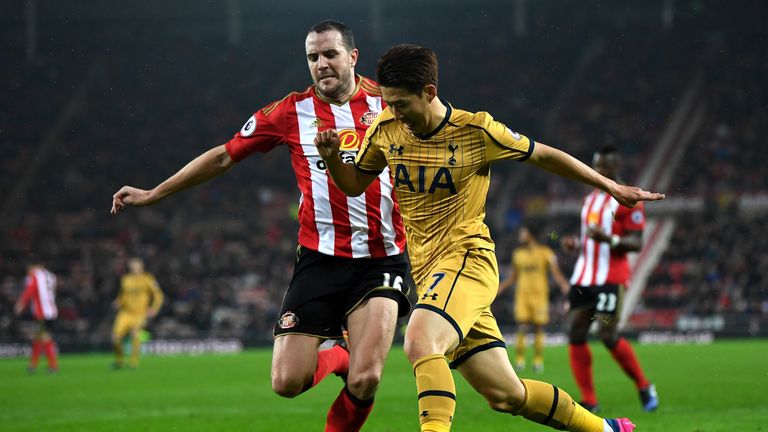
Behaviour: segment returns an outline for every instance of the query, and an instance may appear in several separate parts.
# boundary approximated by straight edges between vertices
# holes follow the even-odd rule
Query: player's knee
[[[587,342],[587,331],[580,328],[571,328],[568,333],[569,343],[572,344],[583,344]]]
[[[404,343],[404,351],[411,364],[415,363],[419,359],[432,354],[436,354],[440,352],[432,341],[412,336],[407,334]]]
[[[483,395],[492,409],[499,412],[510,413],[515,413],[523,403],[525,396],[525,389],[519,381],[516,385],[510,385],[503,388],[490,389],[483,392]]]
[[[379,372],[375,370],[367,370],[360,373],[350,374],[347,381],[347,385],[351,392],[357,396],[364,395],[364,398],[372,397],[376,390],[381,380],[381,376]]]
[[[601,334],[599,335],[602,342],[607,349],[612,350],[616,345],[618,341],[618,339],[617,335],[610,333],[604,333],[606,334]]]
[[[292,398],[301,394],[307,386],[308,383],[288,377],[278,375],[272,376],[272,390],[279,395],[286,398]]]

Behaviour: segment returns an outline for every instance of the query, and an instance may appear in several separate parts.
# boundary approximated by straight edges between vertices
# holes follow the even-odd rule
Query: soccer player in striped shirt
[[[473,113],[454,108],[437,95],[437,57],[430,49],[412,45],[398,45],[387,51],[378,61],[377,76],[387,108],[370,128],[354,166],[343,163],[338,156],[339,136],[333,129],[319,132],[315,141],[336,184],[350,196],[358,195],[388,167],[392,170],[408,238],[408,249],[418,290],[418,302],[407,326],[404,349],[413,367],[416,380],[421,431],[445,432],[450,430],[455,410],[456,392],[450,367],[456,368],[496,411],[511,413],[556,429],[580,432],[631,432],[635,426],[627,419],[602,419],[574,402],[567,393],[548,383],[518,378],[509,360],[503,338],[490,308],[497,292],[499,277],[493,242],[483,218],[492,162],[509,159],[529,162],[548,171],[589,184],[609,192],[625,205],[632,207],[639,201],[663,199],[663,195],[617,184],[565,153],[512,131],[485,112]]]
[[[32,314],[39,324],[39,328],[33,339],[31,356],[28,371],[33,374],[36,370],[41,352],[45,353],[48,363],[48,373],[54,373],[58,371],[57,353],[54,340],[50,332],[58,313],[55,300],[56,286],[57,282],[54,274],[49,271],[40,263],[34,262],[29,265],[28,272],[25,282],[25,289],[15,305],[15,313],[20,316],[28,303]]]
[[[617,326],[621,312],[625,287],[629,286],[631,271],[628,260],[628,253],[641,251],[643,245],[642,234],[645,224],[644,206],[640,203],[632,209],[622,205],[602,190],[594,190],[584,199],[580,217],[580,238],[564,238],[563,245],[567,250],[580,250],[570,282],[572,286],[569,292],[569,353],[571,369],[582,396],[581,404],[596,413],[600,410],[593,381],[591,352],[586,340],[592,321],[597,321],[599,337],[614,359],[634,382],[638,391],[643,409],[650,412],[658,409],[659,401],[655,387],[646,377],[630,343],[618,334]],[[593,154],[593,168],[604,176],[621,183],[620,174],[621,159],[617,147],[608,146]]]
[[[222,174],[251,154],[267,152],[278,146],[287,146],[300,193],[298,249],[293,278],[287,292],[276,324],[272,368],[272,388],[279,395],[292,398],[314,386],[331,373],[345,377],[345,385],[328,413],[325,431],[358,431],[372,409],[373,400],[393,338],[397,317],[406,315],[410,309],[405,281],[408,270],[404,229],[389,172],[384,170],[359,197],[349,198],[333,184],[313,141],[318,130],[331,127],[339,130],[342,141],[338,156],[351,164],[359,149],[365,132],[383,107],[379,84],[355,73],[358,52],[350,29],[337,21],[324,21],[310,28],[305,40],[306,58],[314,84],[303,91],[294,92],[254,113],[231,140],[201,155],[155,188],[147,190],[126,186],[113,195],[112,214],[127,206],[151,205],[163,198]],[[348,330],[348,351],[340,345],[318,352],[319,346],[325,339],[342,339],[343,326]]]

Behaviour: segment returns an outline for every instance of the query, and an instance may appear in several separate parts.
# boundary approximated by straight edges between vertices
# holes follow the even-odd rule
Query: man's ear
[[[426,95],[428,101],[431,102],[437,95],[437,88],[435,85],[431,84],[427,84],[424,88],[424,92]]]

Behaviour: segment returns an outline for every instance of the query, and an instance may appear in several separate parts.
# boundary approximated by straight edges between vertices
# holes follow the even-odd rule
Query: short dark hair
[[[528,224],[524,224],[520,226],[520,229],[524,229],[528,231],[532,238],[537,239],[539,238],[539,230],[536,226]]]
[[[620,156],[620,152],[618,148],[614,145],[606,145],[600,149],[595,153],[604,156],[613,155]]]
[[[351,51],[356,48],[355,45],[354,36],[352,30],[344,24],[338,21],[329,19],[321,22],[314,25],[308,30],[307,34],[312,33],[322,33],[328,31],[338,31],[341,35],[343,44],[348,51]]]
[[[379,59],[376,72],[378,81],[381,86],[401,88],[415,94],[420,94],[426,85],[431,84],[437,86],[438,82],[438,63],[436,54],[430,49],[411,44],[400,44],[389,49]]]

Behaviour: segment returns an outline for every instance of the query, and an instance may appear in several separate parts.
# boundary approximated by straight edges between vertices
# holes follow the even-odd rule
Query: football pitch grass
[[[332,375],[317,387],[290,401],[271,393],[269,374],[271,350],[259,349],[233,355],[145,357],[139,370],[110,370],[111,357],[105,354],[63,355],[60,360],[61,373],[51,376],[40,372],[30,376],[25,373],[26,360],[0,360],[0,430],[9,432],[38,431],[322,431],[327,409],[341,388],[341,380]],[[634,387],[600,345],[592,345],[597,390],[605,417],[628,416],[638,425],[638,432],[667,432],[768,431],[768,340],[724,341],[709,345],[637,346],[637,351],[650,377],[658,387],[662,407],[655,413],[643,413]],[[415,380],[400,346],[395,346],[390,355],[374,409],[363,431],[418,431]],[[458,406],[452,431],[541,431],[552,430],[512,416],[495,412],[456,374]],[[575,386],[569,370],[566,347],[553,347],[546,350],[546,370],[541,376],[523,372],[521,376],[553,382],[576,396]]]

